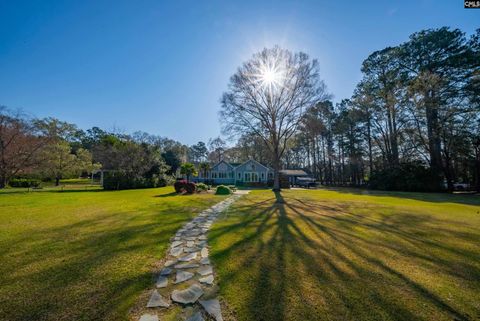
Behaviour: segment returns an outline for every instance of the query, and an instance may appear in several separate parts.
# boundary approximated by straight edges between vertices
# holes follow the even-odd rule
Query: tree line
[[[374,52],[365,59],[361,68],[363,77],[356,87],[352,96],[335,104],[325,95],[320,99],[316,99],[298,113],[290,126],[296,130],[284,142],[286,147],[281,156],[282,168],[304,168],[323,184],[361,186],[368,185],[373,188],[392,190],[430,191],[453,190],[454,184],[459,182],[471,185],[480,191],[480,30],[468,37],[460,29],[443,28],[424,30],[412,34],[406,42]],[[222,116],[226,132],[235,131],[240,134],[237,145],[224,154],[235,160],[239,154],[246,153],[261,161],[274,165],[275,153],[266,149],[281,132],[279,128],[270,128],[282,111],[283,105],[275,106],[278,96],[291,89],[284,81],[275,92],[256,89],[258,82],[242,76],[240,71],[232,77],[230,91],[224,94]],[[302,88],[302,92],[313,89],[310,85]],[[278,53],[269,53],[277,59]],[[262,54],[254,62],[262,60]],[[263,94],[259,97],[255,96],[259,92]]]
[[[107,173],[115,173],[117,180],[135,181],[139,187],[146,187],[145,182],[154,180],[156,185],[164,185],[173,180],[177,170],[183,162],[187,161],[188,147],[172,139],[152,135],[142,132],[137,132],[131,135],[106,131],[98,127],[85,130],[80,129],[75,125],[53,118],[38,119],[30,117],[23,113],[0,106],[0,188],[6,187],[13,178],[25,178],[54,181],[57,186],[62,178],[90,177],[94,173],[101,169]]]

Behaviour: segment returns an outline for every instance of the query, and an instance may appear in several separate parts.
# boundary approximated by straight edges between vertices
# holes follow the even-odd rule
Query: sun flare
[[[282,82],[284,77],[284,73],[277,60],[273,62],[265,63],[260,66],[257,75],[256,74],[257,81],[261,83],[262,87],[270,92],[275,90],[282,86]]]

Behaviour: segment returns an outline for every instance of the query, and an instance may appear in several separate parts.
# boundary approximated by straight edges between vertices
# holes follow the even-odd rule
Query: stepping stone
[[[207,236],[205,235],[201,235],[197,238],[200,240],[207,240]]]
[[[147,304],[147,308],[162,307],[169,307],[170,305],[159,293],[157,290],[154,290]]]
[[[170,254],[173,256],[177,257],[181,254],[183,253],[183,247],[182,247],[178,246],[180,247],[175,247],[170,250]]]
[[[165,267],[169,267],[177,263],[177,260],[167,260],[164,264]]]
[[[199,279],[199,282],[202,283],[210,285],[214,284],[213,283],[214,279],[213,275],[208,275],[210,276],[204,277]]]
[[[198,238],[194,237],[186,237],[185,239],[188,241],[194,241]]]
[[[191,279],[194,275],[193,273],[184,271],[177,271],[176,278],[175,282],[173,283],[177,284],[185,281]]]
[[[148,314],[144,314],[140,317],[139,321],[159,321],[159,319],[157,315]]]
[[[216,299],[212,299],[214,300],[208,300],[204,301],[200,300],[199,303],[201,304],[208,314],[215,318],[216,321],[223,321],[223,319],[221,313],[221,309],[219,301]]]
[[[187,269],[199,267],[199,264],[193,263],[180,263],[182,264],[178,264],[174,266],[177,269]]]
[[[202,315],[201,312],[198,312],[194,314],[193,315],[186,319],[186,321],[203,321],[205,320]]]
[[[159,288],[163,288],[167,286],[168,284],[168,278],[164,276],[160,275],[157,279],[156,283],[156,287]]]
[[[184,243],[181,241],[174,241],[173,243],[172,241],[171,247],[173,248],[178,246]]]
[[[179,261],[186,262],[193,260],[197,258],[197,252],[193,253],[191,253],[180,258],[179,257]]]
[[[195,302],[204,294],[203,290],[200,285],[196,284],[193,284],[188,288],[184,290],[175,290],[173,291],[171,296],[173,301],[184,304],[190,304]]]
[[[201,249],[197,247],[192,247],[190,248],[186,247],[188,248],[184,248],[184,252],[189,253],[197,252],[201,250]]]
[[[202,247],[201,253],[201,257],[204,258],[208,257],[209,253],[208,249],[205,247],[203,249]]]
[[[212,267],[209,265],[204,265],[200,267],[197,271],[200,275],[204,276],[210,274],[214,273],[213,272]]]
[[[207,256],[207,258],[202,258],[200,261],[201,264],[204,265],[208,265],[210,264],[210,260]]]
[[[161,276],[166,276],[172,273],[172,269],[170,268],[163,268],[160,273]]]
[[[187,241],[187,247],[193,247],[195,245],[194,241]]]

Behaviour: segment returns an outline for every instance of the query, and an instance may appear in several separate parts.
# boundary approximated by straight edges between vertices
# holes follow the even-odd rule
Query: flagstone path
[[[209,253],[206,234],[219,214],[227,208],[241,196],[248,193],[248,191],[237,191],[232,196],[202,212],[191,221],[178,230],[171,243],[163,269],[159,271],[155,285],[156,289],[152,290],[145,311],[138,321],[159,321],[159,315],[167,314],[169,309],[180,306],[180,313],[175,312],[178,320],[195,321],[203,321],[207,319],[223,321],[220,303],[217,297],[218,288],[215,284],[214,271],[209,259]]]

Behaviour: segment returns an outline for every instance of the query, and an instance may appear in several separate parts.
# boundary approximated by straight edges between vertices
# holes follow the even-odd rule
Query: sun
[[[274,61],[275,62],[266,63],[262,65],[259,69],[259,79],[261,83],[264,88],[271,92],[281,87],[282,80],[283,78],[283,74],[282,70],[279,66],[278,62]]]
[[[265,68],[265,70],[263,70],[261,74],[262,82],[266,85],[271,85],[276,83],[280,80],[280,76],[278,72],[276,70],[269,68]]]

